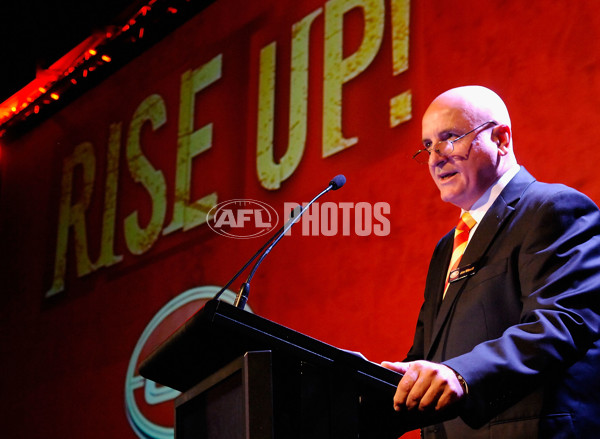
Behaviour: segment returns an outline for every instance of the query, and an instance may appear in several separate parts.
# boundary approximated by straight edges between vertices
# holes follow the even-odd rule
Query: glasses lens
[[[435,151],[438,155],[446,157],[451,155],[454,149],[453,144],[449,141],[440,141],[431,148],[431,151]],[[419,163],[424,164],[428,164],[429,160],[430,153],[426,150],[421,150],[412,157]]]
[[[421,164],[427,164],[429,160],[429,153],[425,150],[420,150],[420,151],[416,153],[413,157],[414,160]]]

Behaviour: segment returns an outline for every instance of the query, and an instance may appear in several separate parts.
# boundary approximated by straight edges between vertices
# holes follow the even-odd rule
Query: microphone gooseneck
[[[328,187],[321,192],[315,197],[305,206],[298,211],[299,205],[295,208],[286,224],[263,245],[258,251],[214,297],[214,299],[218,299],[223,292],[229,287],[234,280],[238,278],[245,269],[260,255],[260,257],[252,268],[246,280],[242,285],[233,305],[241,309],[245,307],[249,294],[251,280],[261,263],[274,247],[294,224],[298,222],[303,213],[319,198],[331,190],[338,190],[346,183],[346,179],[344,175],[340,174],[334,177],[329,183]]]

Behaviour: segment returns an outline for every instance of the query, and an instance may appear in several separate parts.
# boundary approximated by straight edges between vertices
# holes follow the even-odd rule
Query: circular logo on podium
[[[139,375],[138,368],[142,360],[146,358],[156,347],[166,339],[220,290],[218,286],[203,286],[188,290],[174,298],[161,308],[148,324],[142,333],[132,353],[127,370],[125,382],[125,408],[127,418],[132,428],[141,439],[170,439],[174,438],[173,400],[179,395],[178,391],[160,385]],[[227,289],[221,296],[221,300],[230,303],[234,302],[236,294]],[[246,310],[253,312],[247,305]]]

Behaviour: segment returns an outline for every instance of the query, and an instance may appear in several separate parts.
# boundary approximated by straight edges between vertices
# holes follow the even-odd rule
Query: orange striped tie
[[[470,232],[472,228],[476,223],[476,222],[468,212],[464,212],[455,230],[452,255],[446,279],[443,295],[444,298],[448,287],[450,273],[458,268],[462,256],[466,248]]]

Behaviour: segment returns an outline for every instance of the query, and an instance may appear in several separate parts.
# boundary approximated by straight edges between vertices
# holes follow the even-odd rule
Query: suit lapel
[[[487,212],[474,233],[461,260],[460,266],[463,267],[472,264],[476,266],[483,258],[490,246],[501,234],[502,225],[510,216],[514,210],[514,206],[520,198],[524,190],[535,180],[525,169],[523,167],[504,189]],[[433,324],[431,342],[426,348],[425,358],[429,359],[436,347],[441,332],[469,279],[468,277],[450,284],[445,297],[441,303],[437,316]],[[439,269],[441,280],[440,284],[442,289],[445,281],[448,261],[446,261],[444,266]],[[442,294],[440,289],[439,300],[441,300]]]

